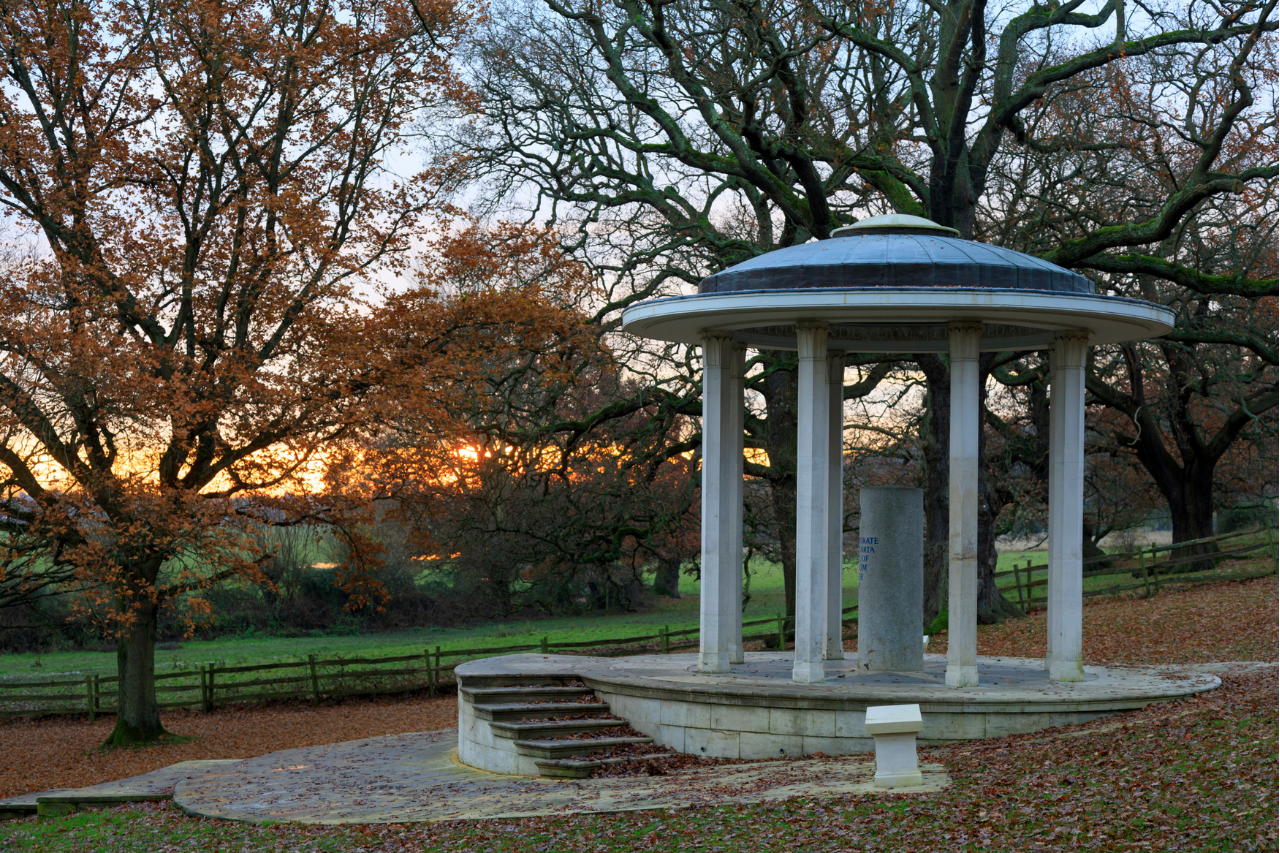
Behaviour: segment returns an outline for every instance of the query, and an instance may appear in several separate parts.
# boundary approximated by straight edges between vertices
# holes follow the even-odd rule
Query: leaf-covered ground
[[[183,710],[163,711],[161,720],[169,732],[192,740],[135,749],[97,750],[114,727],[114,716],[103,717],[90,724],[84,716],[35,719],[11,719],[0,722],[0,798],[55,788],[83,787],[150,772],[180,761],[200,759],[247,758],[282,749],[317,745],[389,734],[440,729],[457,725],[457,706],[454,696],[431,699],[420,697],[397,699],[350,699],[340,704],[304,704],[242,705],[219,708],[210,714]]]
[[[1168,588],[1152,598],[1105,599],[1086,604],[1083,610],[1083,637],[1085,664],[1205,663],[1219,661],[1276,660],[1280,643],[1280,613],[1277,577],[1256,580]],[[1046,615],[1042,610],[1032,616],[978,629],[978,650],[980,655],[1038,657],[1045,655]],[[946,652],[945,632],[930,640],[930,653]]]
[[[848,851],[1084,850],[1097,851],[1247,851],[1276,849],[1276,679],[1274,670],[1226,678],[1225,689],[1090,726],[1014,737],[932,751],[924,757],[945,763],[955,784],[943,792],[926,795],[856,796],[755,805],[548,819],[332,828],[257,826],[190,818],[168,804],[130,806],[45,821],[30,819],[0,825],[0,846],[16,851],[322,851],[566,851]]]
[[[289,826],[260,827],[186,817],[169,804],[130,806],[45,821],[31,819],[0,824],[0,849],[20,851],[313,850],[392,851],[664,851],[1061,850],[1244,851],[1277,849],[1277,681],[1274,667],[1224,676],[1224,689],[1083,726],[933,750],[921,757],[945,765],[955,784],[944,792],[921,796],[863,796],[688,810],[514,821],[326,829]],[[63,777],[42,787],[104,781],[192,757],[231,757],[304,744],[452,725],[454,709],[451,701],[349,702],[340,706],[221,710],[209,716],[200,742],[80,758],[83,749],[104,737],[108,724],[68,720],[0,724],[5,753],[4,772],[29,791],[45,748],[60,759]],[[1091,662],[1166,663],[1277,658],[1275,579],[1167,592],[1150,601],[1102,602],[1085,609],[1086,654]],[[983,628],[980,641],[983,654],[1041,655],[1043,619]],[[181,734],[195,733],[203,714],[167,717],[169,727]],[[65,748],[58,740],[80,738]]]

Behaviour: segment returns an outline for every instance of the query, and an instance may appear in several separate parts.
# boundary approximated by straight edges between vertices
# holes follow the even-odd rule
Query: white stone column
[[[744,380],[746,347],[734,344],[730,368],[730,411],[734,419],[729,434],[733,439],[730,462],[733,493],[730,498],[733,512],[732,529],[735,536],[733,576],[728,584],[732,605],[733,622],[729,638],[730,664],[741,664],[745,662],[742,640],[743,546],[743,475],[744,453]]]
[[[1048,596],[1046,667],[1051,681],[1070,682],[1083,680],[1082,644],[1082,552],[1084,477],[1085,366],[1089,344],[1086,331],[1056,333],[1052,358],[1050,458]]]
[[[845,364],[845,352],[841,351],[828,356],[829,430],[828,481],[828,580],[824,660],[844,660],[842,636],[843,572],[843,435],[844,422],[843,399]]]
[[[978,359],[980,350],[981,324],[971,320],[949,323],[951,374],[949,499],[949,555],[948,654],[945,680],[948,687],[962,688],[978,686],[976,637],[977,601],[978,462],[980,417],[980,387]]]
[[[823,656],[825,641],[829,530],[827,521],[829,433],[830,429],[827,356],[827,323],[803,322],[797,324],[798,352],[798,403],[796,571],[797,575],[795,645],[793,681],[799,683],[821,683],[824,679]]]
[[[1059,466],[1053,464],[1053,446],[1054,436],[1064,435],[1061,420],[1065,410],[1063,406],[1053,406],[1051,398],[1049,417],[1049,452],[1047,493],[1048,501],[1048,534],[1046,545],[1051,554],[1053,550],[1054,531],[1059,526],[1053,519],[1053,511],[1058,502],[1054,497],[1058,492],[1060,475]],[[1050,660],[1054,655],[1054,631],[1050,628],[1051,622],[1046,619],[1046,671]],[[1051,582],[1045,586],[1047,612],[1052,613],[1056,611],[1056,596]],[[1055,392],[1053,369],[1059,359],[1052,349],[1049,354],[1050,366],[1050,397]]]
[[[739,557],[732,553],[737,540],[733,527],[736,516],[733,507],[733,449],[732,426],[734,421],[732,391],[733,340],[728,336],[708,335],[703,338],[702,497],[701,533],[702,537],[699,653],[698,671],[708,673],[728,672],[730,662],[729,644],[733,623],[731,598],[730,568],[736,570]],[[740,455],[736,468],[741,471]],[[740,472],[737,487],[741,489]]]

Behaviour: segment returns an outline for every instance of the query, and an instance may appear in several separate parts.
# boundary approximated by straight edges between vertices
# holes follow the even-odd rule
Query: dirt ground
[[[96,750],[114,727],[114,714],[89,723],[86,716],[6,720],[0,724],[0,798],[54,788],[82,787],[149,772],[183,760],[247,758],[282,749],[310,746],[396,733],[435,730],[457,725],[456,697],[438,697],[348,699],[338,704],[284,704],[227,706],[208,713],[183,710],[163,711],[162,723],[170,733],[196,740],[131,749]]]
[[[111,715],[90,723],[83,717],[0,720],[0,798],[38,790],[85,786],[148,772],[183,760],[251,757],[272,751],[389,734],[447,728],[457,724],[455,698],[353,699],[314,707],[306,703],[224,707],[207,714],[194,711],[168,711],[161,716],[169,732],[196,740],[126,750],[96,751],[115,723]],[[1084,639],[1087,664],[1170,663],[1258,660],[1275,661],[1280,650],[1276,577],[1247,582],[1207,585],[1164,591],[1154,599],[1110,600],[1088,604],[1084,611]],[[980,654],[1035,657],[1044,655],[1045,617],[1043,613],[979,630]],[[944,633],[931,640],[930,652],[946,651]]]

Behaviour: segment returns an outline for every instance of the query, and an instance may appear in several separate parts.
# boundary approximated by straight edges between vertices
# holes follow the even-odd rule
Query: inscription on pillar
[[[860,537],[859,558],[859,585],[861,586],[864,581],[869,562],[870,555],[874,554],[876,548],[879,543],[879,537],[871,536]]]

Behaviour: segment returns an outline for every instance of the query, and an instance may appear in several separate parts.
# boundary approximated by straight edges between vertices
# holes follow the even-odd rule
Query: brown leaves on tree
[[[74,589],[85,612],[121,636],[122,717],[138,738],[158,732],[149,645],[158,607],[228,578],[265,582],[246,525],[327,522],[344,530],[350,547],[341,578],[356,606],[377,605],[377,549],[359,535],[357,488],[319,500],[309,487],[342,443],[381,430],[390,410],[449,437],[455,403],[476,396],[478,377],[515,346],[558,364],[575,322],[549,281],[479,288],[475,281],[500,279],[534,253],[555,267],[551,238],[508,228],[487,255],[477,228],[449,241],[421,285],[387,299],[376,298],[390,280],[411,273],[408,252],[449,209],[441,194],[450,164],[403,175],[411,125],[438,109],[471,110],[471,97],[450,64],[450,53],[470,23],[465,11],[447,0],[349,0],[318,6],[193,2],[91,4],[36,0],[12,7],[0,20],[0,195],[14,239],[0,288],[0,603],[18,601],[44,588]]]

